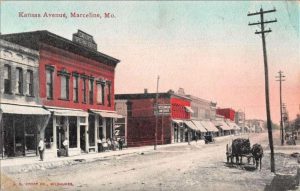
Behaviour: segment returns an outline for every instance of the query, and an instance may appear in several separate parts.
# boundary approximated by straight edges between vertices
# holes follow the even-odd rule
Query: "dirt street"
[[[216,190],[225,191],[223,190],[237,191],[241,190],[245,191],[264,190],[267,184],[270,184],[274,176],[270,173],[269,156],[268,152],[263,159],[262,170],[248,171],[238,167],[228,167],[225,163],[226,158],[225,153],[227,143],[231,142],[231,139],[227,140],[219,140],[214,144],[200,145],[202,144],[190,145],[185,145],[162,148],[158,146],[158,150],[143,153],[118,156],[99,160],[89,163],[85,163],[53,169],[39,170],[41,171],[16,174],[7,174],[6,179],[16,183],[14,190],[90,190],[131,190],[152,190],[206,190],[204,191]],[[267,148],[267,133],[250,135],[250,139],[251,145],[255,143],[260,143]]]

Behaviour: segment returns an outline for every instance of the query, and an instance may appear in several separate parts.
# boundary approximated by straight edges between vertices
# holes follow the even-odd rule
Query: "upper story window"
[[[79,79],[78,79],[79,77],[77,73],[73,73],[73,101],[77,103],[79,101],[78,98],[78,94],[79,88],[78,90],[79,84]]]
[[[17,94],[22,95],[23,95],[23,72],[22,68],[16,68],[16,80]]]
[[[111,104],[111,82],[108,82],[107,85],[107,98],[108,104],[107,104],[110,108]]]
[[[101,81],[97,81],[97,104],[98,104],[104,105],[104,101],[105,95],[104,97],[105,93],[104,95],[105,91],[105,83]]]
[[[34,96],[34,95],[33,91],[34,93],[33,80],[33,71],[31,70],[27,70],[26,80],[27,92],[26,92],[28,96]]]
[[[58,75],[59,75],[61,80],[60,89],[61,91],[60,98],[65,100],[69,100],[69,82],[70,74],[68,73],[64,70],[60,71],[59,70]]]
[[[89,81],[89,103],[92,104],[93,104],[94,96],[94,78],[90,78]]]
[[[4,93],[11,93],[11,66],[7,65],[4,65]]]
[[[83,101],[81,102],[86,103],[87,103],[87,96],[86,92],[87,88],[86,86],[87,76],[83,75],[81,76],[82,80],[82,93]]]
[[[54,67],[50,66],[46,66],[46,93],[47,99],[53,99],[53,77]]]

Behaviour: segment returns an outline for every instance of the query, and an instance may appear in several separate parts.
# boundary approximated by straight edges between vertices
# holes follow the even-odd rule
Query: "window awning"
[[[219,131],[211,121],[203,121],[205,120],[201,121],[201,124],[205,127],[208,132],[218,132]]]
[[[191,121],[184,121],[185,124],[190,128],[196,131],[200,131],[199,130],[196,125],[193,125],[195,124]]]
[[[224,122],[226,121],[224,121],[219,120],[215,122],[216,126],[219,126],[221,129],[226,130],[233,130],[233,128],[229,126]]]
[[[201,121],[192,120],[192,121],[197,127],[200,131],[201,132],[207,132],[207,131],[200,122]]]
[[[48,111],[42,108],[42,106],[32,105],[21,105],[5,103],[1,103],[0,106],[0,110],[2,113],[13,114],[33,115],[49,115],[52,114]]]
[[[99,115],[104,118],[124,118],[124,116],[118,114],[114,111],[108,111],[96,110],[90,109],[91,112]]]
[[[235,123],[230,121],[226,123],[233,129],[236,130],[240,130],[240,127]]]
[[[80,109],[63,108],[46,107],[46,109],[52,112],[56,116],[72,116],[87,117],[88,115],[88,113]]]
[[[186,111],[189,113],[194,113],[194,112],[191,107],[187,106],[185,106]]]
[[[172,120],[173,122],[179,124],[179,123],[183,123],[183,120],[173,119]]]

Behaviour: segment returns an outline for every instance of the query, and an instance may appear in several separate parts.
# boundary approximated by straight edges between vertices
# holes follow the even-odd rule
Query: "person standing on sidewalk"
[[[63,145],[66,151],[66,155],[68,158],[69,154],[68,153],[69,143],[67,136],[63,142]]]
[[[42,160],[43,162],[44,156],[44,154],[45,146],[43,138],[40,138],[39,144],[38,145],[38,149],[41,162]]]
[[[119,150],[122,150],[123,146],[123,142],[122,138],[119,138],[118,142],[119,146]]]

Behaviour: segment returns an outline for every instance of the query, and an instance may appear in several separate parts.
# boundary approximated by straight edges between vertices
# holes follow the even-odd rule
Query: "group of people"
[[[124,149],[123,148],[124,141],[122,138],[114,139],[115,140],[108,138],[106,140],[104,139],[98,139],[97,143],[98,145],[98,152],[103,152],[109,150],[116,150],[117,148],[120,150]],[[38,145],[38,149],[41,162],[42,161],[44,160],[45,145],[45,141],[43,139],[41,137]],[[65,152],[65,156],[69,156],[68,153],[69,143],[68,138],[65,138],[65,139],[62,144]]]
[[[45,142],[43,138],[40,138],[39,144],[38,145],[38,149],[41,162],[42,161],[44,160],[45,144]],[[69,142],[67,137],[66,137],[63,142],[62,145],[63,143],[63,147],[65,152],[65,156],[69,156],[68,149],[69,151]]]
[[[123,140],[122,138],[114,139],[107,138],[106,140],[104,139],[98,139],[97,143],[98,145],[98,152],[103,152],[109,150],[116,150],[118,148],[120,150],[124,149],[123,148]]]

